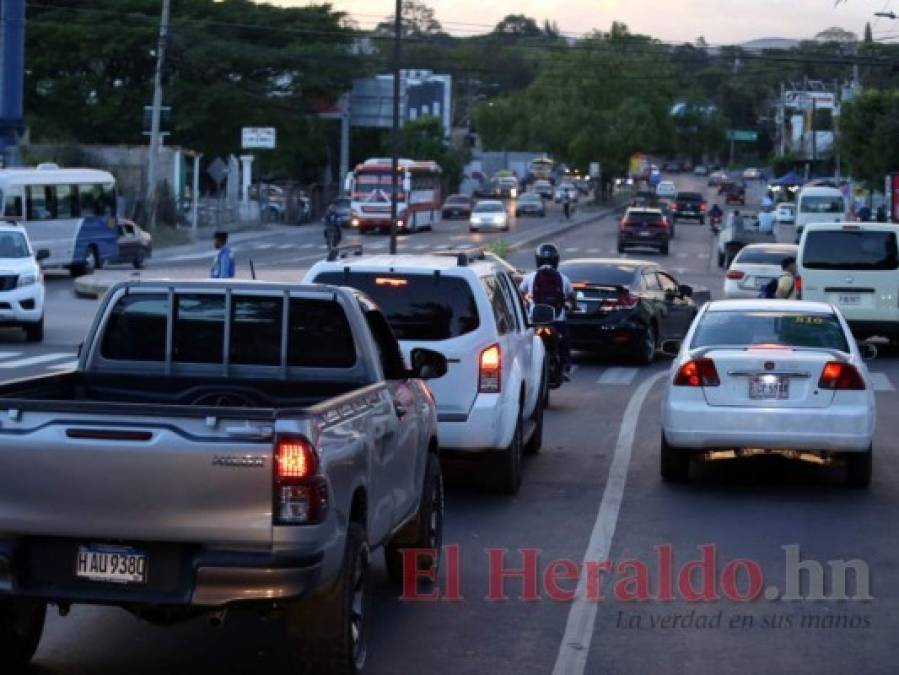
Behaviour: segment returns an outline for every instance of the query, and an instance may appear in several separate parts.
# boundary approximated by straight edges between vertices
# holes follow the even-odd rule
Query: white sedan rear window
[[[846,336],[836,316],[830,315],[795,312],[769,311],[748,312],[740,311],[709,311],[704,314],[693,337],[691,348],[715,346],[729,347],[736,346],[779,345],[790,347],[825,348],[849,352]]]

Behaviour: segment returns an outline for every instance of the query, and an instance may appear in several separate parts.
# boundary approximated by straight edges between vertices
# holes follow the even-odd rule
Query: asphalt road
[[[371,674],[420,673],[569,673],[894,673],[899,612],[898,520],[894,506],[899,498],[899,423],[896,418],[899,359],[885,353],[869,366],[877,375],[878,428],[872,486],[865,492],[843,488],[840,468],[772,461],[726,462],[703,467],[696,483],[675,486],[661,483],[658,472],[660,399],[667,359],[643,368],[578,355],[573,381],[554,394],[542,453],[527,460],[521,493],[515,498],[499,497],[482,488],[478,466],[448,466],[445,544],[459,547],[462,601],[402,602],[380,562],[375,574],[374,613],[368,670]],[[51,617],[35,661],[35,672],[48,675],[210,673],[225,675],[289,672],[281,624],[235,613],[222,629],[211,629],[203,619],[166,629],[146,625],[118,609],[75,607],[68,618]],[[869,571],[871,600],[820,600],[736,599],[749,582],[746,569],[761,570],[764,588],[786,589],[788,556],[798,548],[802,559],[819,562],[827,574],[826,594],[836,594],[828,561],[860,560]],[[667,258],[651,252],[682,282],[708,286],[720,294],[723,274],[709,262],[712,244],[708,228],[682,222]],[[2,348],[36,356],[45,348],[63,351],[77,342],[95,303],[65,297],[67,281],[52,282],[52,305],[59,314],[48,325],[48,343],[36,349],[10,339]],[[576,584],[560,577],[555,600],[542,574],[555,559],[580,565],[583,560],[613,561],[595,602],[570,602],[562,596]],[[707,596],[688,603],[680,591],[666,601],[663,558],[670,550],[676,573],[685,562],[700,559],[704,545],[713,545],[716,557]],[[616,256],[613,217],[553,238],[566,258]],[[505,549],[505,568],[522,568],[524,555],[536,556],[539,575],[536,596],[523,590],[521,578],[505,579],[505,599],[491,598],[490,549]],[[410,247],[471,241],[463,227],[454,225],[404,240]],[[275,238],[256,258],[264,266],[303,265],[283,254]],[[207,259],[169,262],[167,266],[201,274]],[[511,253],[511,260],[522,267],[533,265],[531,247]],[[51,362],[7,369],[10,378],[56,363]],[[523,238],[524,229],[540,234],[541,225],[531,222],[512,234]],[[694,178],[674,177],[684,188],[695,184]],[[646,590],[638,582],[642,569],[649,575]],[[697,574],[694,588],[704,590]]]

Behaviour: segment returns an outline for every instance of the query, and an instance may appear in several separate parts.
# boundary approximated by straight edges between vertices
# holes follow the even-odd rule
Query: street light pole
[[[157,166],[161,134],[162,82],[166,45],[170,18],[170,10],[171,0],[162,0],[162,10],[157,51],[157,57],[154,81],[154,88],[151,118],[151,127],[145,202],[147,206],[148,218],[148,226],[155,227],[156,202]]]
[[[400,116],[400,64],[401,58],[402,0],[396,0],[394,30],[393,69],[393,114],[391,140],[392,149],[392,169],[390,238],[389,253],[394,256],[397,252],[397,232],[399,181],[399,138]]]

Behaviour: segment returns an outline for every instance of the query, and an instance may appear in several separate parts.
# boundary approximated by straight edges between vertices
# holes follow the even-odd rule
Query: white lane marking
[[[885,373],[879,372],[871,372],[870,374],[873,385],[875,391],[882,392],[886,392],[895,391],[895,388]]]
[[[452,241],[459,241],[463,240],[468,239],[468,235],[455,235],[450,237],[451,242]]]
[[[638,373],[638,368],[631,368],[614,367],[607,368],[597,380],[597,384],[614,385],[630,385]]]
[[[678,258],[685,258],[689,257],[689,254],[685,252],[678,252],[677,255]]]
[[[317,244],[312,243],[308,243],[300,246],[300,248],[307,249],[315,248]]]
[[[652,387],[668,373],[662,371],[644,380],[633,394],[625,409],[608,477],[592,533],[584,555],[584,561],[604,561],[609,559],[611,546],[623,498],[624,490],[640,412]],[[587,578],[582,567],[575,598],[570,608],[566,626],[553,671],[553,675],[583,675],[588,657],[599,603],[588,599],[586,594]]]
[[[49,353],[27,358],[17,359],[0,363],[0,368],[10,369],[54,361],[58,361],[62,359],[71,358],[72,352],[66,352],[64,353]]]
[[[23,352],[13,351],[11,352],[0,352],[0,359],[7,359],[16,357],[20,356]]]
[[[258,243],[253,246],[254,249],[261,250],[269,249],[275,246],[275,244],[273,243]]]
[[[326,250],[329,248],[325,245],[319,245],[317,248],[320,250]]]
[[[418,245],[414,246],[415,251],[416,250],[424,250],[429,248],[429,246],[427,245]]]
[[[569,247],[564,249],[564,252],[569,253],[574,253],[578,251],[579,251],[579,249],[575,247]]]
[[[590,248],[585,252],[594,254],[600,252],[600,249],[598,248]]]
[[[294,247],[294,244],[282,244],[278,246],[278,249],[283,250],[289,249]]]
[[[55,364],[48,366],[48,369],[55,370],[64,370],[76,368],[78,364],[78,360],[73,360],[59,364]]]
[[[696,255],[700,259],[708,259],[711,257],[709,253],[705,252],[701,252]]]

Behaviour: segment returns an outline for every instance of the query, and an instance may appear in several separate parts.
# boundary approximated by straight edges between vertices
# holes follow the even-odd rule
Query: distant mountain
[[[744,43],[738,46],[747,51],[784,50],[792,49],[799,46],[800,41],[795,39],[769,37],[752,40]]]

